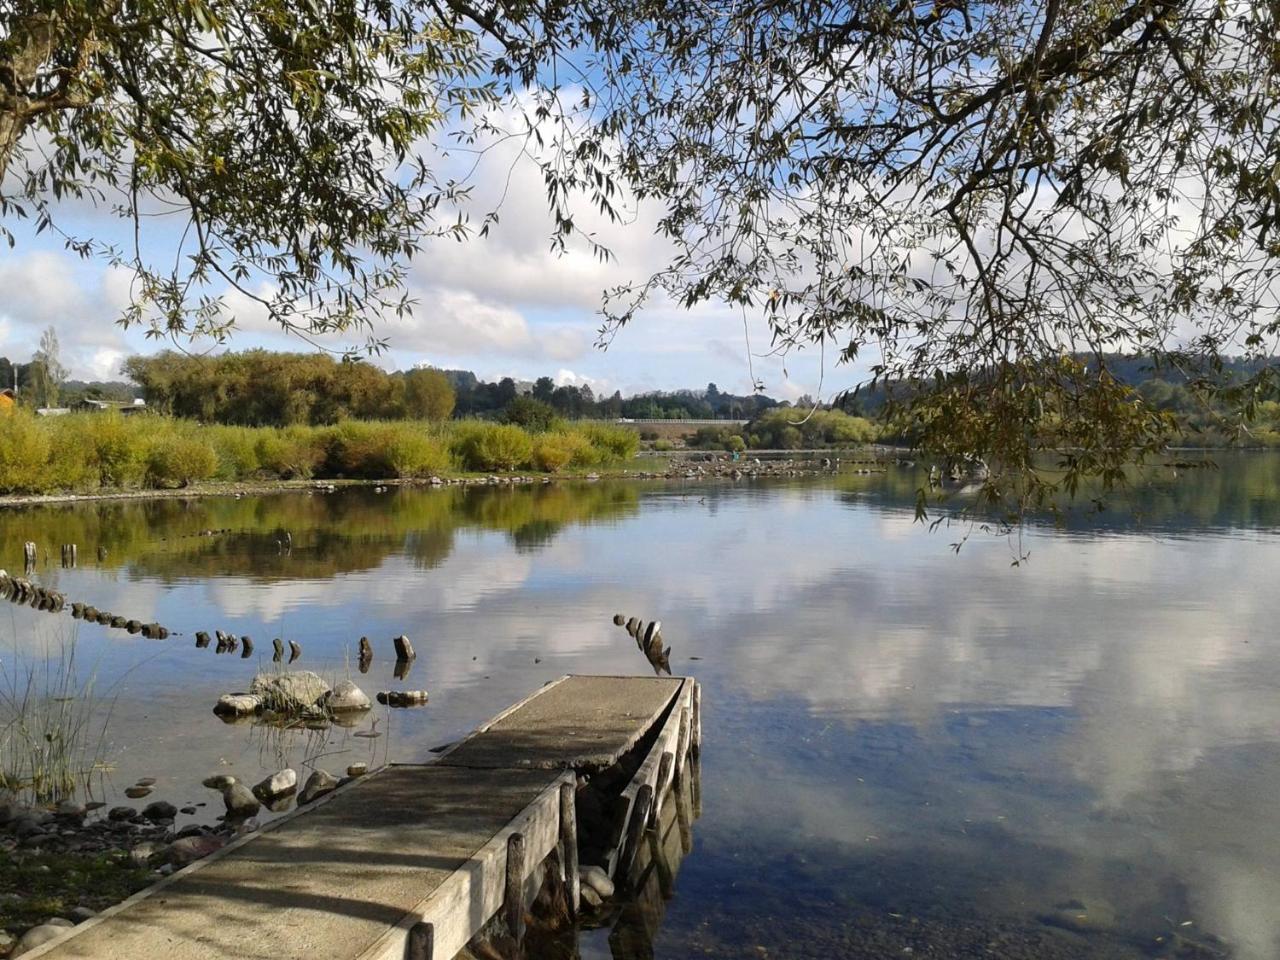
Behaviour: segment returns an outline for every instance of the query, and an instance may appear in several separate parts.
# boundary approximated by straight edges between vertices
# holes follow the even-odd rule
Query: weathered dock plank
[[[239,960],[313,960],[317,957],[354,957],[365,955],[469,863],[475,854],[546,791],[558,813],[559,775],[545,770],[471,770],[433,765],[389,767],[214,858],[198,864],[139,897],[76,929],[75,935],[34,956],[53,958],[118,957],[134,960],[199,960],[230,957]]]
[[[569,676],[550,684],[473,733],[440,756],[439,763],[476,768],[509,768],[597,770],[610,766],[635,745],[660,718],[684,683],[680,678]]]

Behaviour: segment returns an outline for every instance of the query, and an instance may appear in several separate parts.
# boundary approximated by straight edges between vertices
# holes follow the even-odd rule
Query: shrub
[[[22,411],[16,411],[0,425],[0,491],[7,493],[35,493],[44,491],[48,482],[46,468],[51,448],[49,435],[34,416]]]
[[[732,434],[725,439],[725,449],[731,452],[735,452],[740,453],[746,450],[746,443],[742,436],[736,434]]]
[[[127,418],[116,412],[82,414],[58,418],[54,425],[55,432],[69,432],[68,442],[81,442],[88,468],[102,487],[121,487],[140,483],[143,474],[148,443],[146,425],[136,416]]]
[[[485,423],[478,421],[472,421],[454,431],[453,448],[465,469],[477,471],[510,470],[529,462],[533,453],[533,441],[525,431],[515,425]]]
[[[447,471],[450,465],[449,452],[443,444],[406,425],[394,430],[387,447],[387,460],[396,476],[403,478],[428,476]]]
[[[639,447],[639,434],[628,428],[596,423],[588,423],[578,426],[577,430],[598,452],[600,462],[622,461],[634,457]]]
[[[289,427],[282,429],[272,429],[262,430],[255,447],[256,458],[261,469],[282,479],[304,479],[312,477],[325,458],[324,434],[320,431],[309,427]]]
[[[549,472],[557,472],[572,461],[576,451],[573,440],[578,439],[562,433],[560,434],[547,434],[539,438],[535,443],[533,455],[533,466],[540,471]]]
[[[535,398],[527,396],[517,396],[504,409],[501,419],[503,423],[512,424],[522,427],[531,432],[543,432],[552,428],[558,419],[555,409],[548,404]]]
[[[219,468],[218,455],[211,443],[197,436],[176,431],[172,431],[158,438],[151,448],[147,460],[147,482],[152,486],[159,487],[173,485],[184,487],[195,481],[206,480],[214,476]]]
[[[238,480],[250,478],[260,471],[260,463],[257,453],[258,440],[262,430],[246,427],[220,425],[205,427],[208,441],[216,452],[218,478],[226,480]]]
[[[672,440],[661,439],[654,442],[653,447],[654,450],[660,452],[668,452],[675,449],[675,445]]]

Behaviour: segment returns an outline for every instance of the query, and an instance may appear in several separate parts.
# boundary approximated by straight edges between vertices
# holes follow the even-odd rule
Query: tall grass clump
[[[326,430],[326,469],[329,475],[370,479],[384,479],[422,477],[447,471],[450,466],[449,452],[444,444],[432,437],[421,423],[392,421],[382,422],[346,421]]]
[[[463,421],[453,429],[451,439],[451,449],[465,469],[475,471],[498,471],[513,470],[530,463],[534,452],[534,441],[528,433],[518,426],[477,421]]]
[[[255,428],[239,426],[213,425],[202,428],[208,441],[216,452],[217,460],[216,478],[231,481],[250,479],[258,475],[260,468],[257,450],[259,437],[269,428]]]
[[[0,422],[0,490],[17,493],[42,493],[48,481],[46,470],[51,448],[50,435],[34,416],[21,411],[16,411]]]
[[[314,476],[326,459],[326,435],[321,431],[308,426],[292,426],[281,429],[260,429],[255,448],[256,458],[262,470],[281,479],[308,479]]]
[[[148,430],[149,424],[135,417],[126,417],[116,412],[74,414],[58,417],[49,421],[51,432],[62,435],[62,440],[84,454],[90,481],[102,487],[128,487],[140,484],[144,476],[147,450],[154,435]]]
[[[146,478],[147,484],[152,487],[186,487],[192,483],[210,479],[216,475],[219,469],[219,456],[213,445],[204,437],[194,430],[166,430],[154,439],[148,452]]]
[[[110,719],[110,706],[100,703],[94,692],[95,678],[81,681],[76,663],[75,640],[63,641],[58,654],[13,673],[0,664],[0,786],[43,804],[72,796],[79,787],[87,791],[94,771],[101,769],[105,758],[106,734]]]
[[[585,423],[574,427],[575,431],[581,434],[597,452],[599,462],[606,463],[623,461],[635,456],[639,448],[639,436],[634,430],[601,423]]]

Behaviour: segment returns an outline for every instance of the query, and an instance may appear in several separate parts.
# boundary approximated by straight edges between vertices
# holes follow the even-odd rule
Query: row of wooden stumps
[[[62,568],[76,568],[78,561],[78,546],[74,542],[60,545],[60,559]],[[26,541],[24,545],[24,567],[27,574],[33,572],[37,564],[38,556],[38,550],[36,542]],[[107,551],[105,547],[99,547],[97,552],[98,560],[103,561],[107,556]]]
[[[515,945],[515,957],[522,957],[525,937],[525,886],[527,851],[523,833],[513,832],[507,839],[502,913],[508,934]],[[576,784],[567,782],[559,787],[559,820],[560,860],[563,865],[566,896],[572,922],[576,922],[580,904],[581,881],[579,871],[575,794]],[[435,938],[434,924],[428,921],[418,921],[408,931],[407,960],[437,960],[434,950]]]

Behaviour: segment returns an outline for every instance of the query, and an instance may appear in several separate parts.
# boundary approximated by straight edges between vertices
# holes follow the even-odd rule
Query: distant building
[[[126,415],[142,412],[146,410],[145,400],[139,398],[129,402],[85,398],[77,402],[73,407],[76,411],[85,412],[104,412],[117,411]]]
[[[36,408],[35,413],[39,416],[46,417],[67,415],[72,411],[68,408]]]
[[[6,388],[0,391],[0,413],[6,413],[12,410],[16,407],[16,394],[14,390]]]

